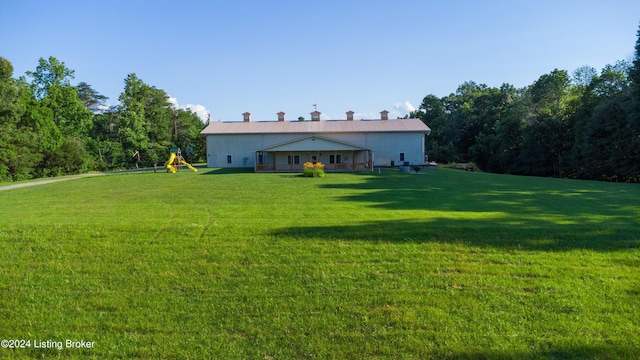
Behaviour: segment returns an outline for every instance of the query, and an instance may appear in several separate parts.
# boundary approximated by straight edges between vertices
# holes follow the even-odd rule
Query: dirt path
[[[67,176],[56,178],[37,180],[17,184],[5,185],[0,185],[0,191],[26,187],[40,185],[48,184],[56,182],[71,180],[81,178],[97,176],[106,175],[103,173],[94,173],[90,174],[83,174]]]

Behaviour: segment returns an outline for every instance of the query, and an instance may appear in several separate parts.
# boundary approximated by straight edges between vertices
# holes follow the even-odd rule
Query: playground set
[[[197,169],[190,164],[186,162],[182,156],[180,148],[170,148],[170,156],[168,160],[165,164],[165,166],[168,172],[175,173],[182,170],[183,164],[193,171],[197,172]]]

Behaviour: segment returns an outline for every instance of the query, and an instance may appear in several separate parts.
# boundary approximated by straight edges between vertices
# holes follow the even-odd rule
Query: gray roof
[[[201,133],[201,135],[234,134],[255,134],[278,133],[318,134],[327,133],[361,133],[384,132],[418,132],[427,134],[431,132],[430,128],[419,119],[413,118],[411,119],[369,120],[340,120],[302,121],[258,121],[242,122],[238,121],[228,122],[211,122]]]

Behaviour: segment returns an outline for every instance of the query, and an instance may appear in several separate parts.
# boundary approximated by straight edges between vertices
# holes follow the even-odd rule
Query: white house
[[[283,112],[278,113],[278,121],[251,121],[250,112],[243,113],[244,121],[210,122],[200,135],[206,137],[207,159],[207,166],[214,168],[243,167],[253,167],[256,172],[273,171],[281,172],[302,170],[303,162],[324,162],[326,171],[370,171],[376,166],[386,166],[423,164],[425,157],[424,136],[432,131],[419,119],[388,119],[388,111],[381,111],[381,119],[373,120],[354,120],[352,111],[347,112],[347,120],[320,120],[320,112],[315,111],[311,113],[311,121],[286,121]]]

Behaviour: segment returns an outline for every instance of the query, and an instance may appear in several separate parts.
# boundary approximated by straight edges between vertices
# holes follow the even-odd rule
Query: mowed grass
[[[95,341],[93,349],[0,349],[0,358],[61,358],[223,359],[325,359],[330,358],[487,359],[602,359],[635,358],[640,354],[640,189],[638,185],[506,176],[441,169],[425,171],[425,175],[409,175],[389,170],[362,174],[329,174],[324,178],[304,178],[294,174],[261,174],[207,169],[201,172],[128,174],[93,177],[0,192],[0,339]]]

